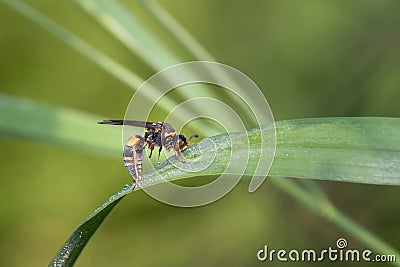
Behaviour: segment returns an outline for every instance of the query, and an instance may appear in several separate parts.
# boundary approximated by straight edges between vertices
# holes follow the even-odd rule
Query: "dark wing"
[[[158,128],[162,126],[162,123],[154,122],[149,122],[133,120],[104,120],[100,122],[97,123],[100,124],[119,125],[124,125],[140,127],[145,128]]]

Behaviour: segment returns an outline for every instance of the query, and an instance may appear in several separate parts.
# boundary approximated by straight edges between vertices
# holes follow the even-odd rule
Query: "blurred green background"
[[[256,82],[268,99],[276,120],[312,117],[343,116],[400,116],[400,2],[396,0],[348,0],[260,1],[197,0],[185,1],[172,0],[158,2],[191,33],[219,61],[241,70]],[[140,192],[125,198],[97,232],[78,260],[76,266],[256,266],[266,264],[257,261],[255,253],[266,244],[274,248],[322,249],[335,245],[337,238],[346,237],[350,246],[363,249],[365,246],[267,182],[252,195],[247,192],[247,182],[243,181],[227,196],[213,204],[198,208],[178,208],[165,205]],[[0,266],[43,266],[47,264],[66,239],[84,218],[131,179],[122,165],[122,161],[51,144],[19,138],[3,133],[0,137],[1,156],[0,219]],[[0,2],[0,69],[1,93],[34,100],[43,103],[80,110],[106,118],[121,118],[134,91],[35,24]],[[318,182],[339,209],[394,247],[400,248],[398,192],[396,187],[326,182]],[[156,72],[137,55],[133,54],[72,1],[31,0],[25,1],[146,79]],[[134,2],[120,1],[134,11],[149,25],[157,24]],[[158,34],[174,50],[181,50],[161,27]],[[194,60],[189,54],[182,50],[183,61]],[[273,262],[269,266],[289,264]]]

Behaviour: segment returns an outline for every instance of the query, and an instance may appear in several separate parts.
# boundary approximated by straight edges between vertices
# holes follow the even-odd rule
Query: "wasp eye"
[[[186,142],[186,138],[183,134],[179,134],[178,139],[179,137],[179,142]]]

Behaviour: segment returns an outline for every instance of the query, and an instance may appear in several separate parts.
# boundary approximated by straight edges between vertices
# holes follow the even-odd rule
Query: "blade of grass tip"
[[[16,97],[0,94],[0,132],[4,135],[8,135],[14,137],[18,137],[59,144],[82,151],[109,156],[121,155],[121,145],[120,140],[121,130],[113,127],[99,127],[96,123],[101,118],[86,113],[70,109],[40,104],[36,102]]]
[[[306,191],[293,183],[291,183],[289,179],[281,177],[271,179],[270,181],[289,194],[307,206],[318,214],[336,225],[361,242],[368,246],[368,249],[373,250],[374,254],[380,253],[383,255],[395,255],[396,259],[400,258],[398,250],[388,244],[354,221],[338,210],[328,201],[316,202],[314,198]],[[400,262],[390,262],[396,266],[400,266]]]

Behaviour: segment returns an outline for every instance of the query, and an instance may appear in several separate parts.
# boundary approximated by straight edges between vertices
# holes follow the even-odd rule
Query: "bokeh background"
[[[276,0],[261,1],[201,0],[182,1],[172,0],[158,2],[196,38],[217,60],[241,70],[256,82],[268,99],[276,120],[334,116],[400,116],[400,2],[396,0],[306,0],[302,1]],[[242,181],[230,194],[213,204],[198,208],[177,208],[162,204],[141,192],[127,196],[107,219],[85,249],[75,266],[257,266],[267,264],[256,261],[256,252],[266,244],[274,248],[322,249],[334,245],[339,236],[346,238],[351,246],[362,249],[366,246],[313,212],[267,181],[254,195],[247,192],[247,182]],[[0,208],[0,266],[44,266],[48,263],[66,239],[85,217],[130,180],[120,160],[82,152],[69,147],[15,137],[2,133],[0,137],[1,165]],[[0,93],[58,106],[71,108],[108,118],[121,118],[133,93],[131,89],[53,36],[0,1]],[[318,182],[339,209],[376,235],[395,247],[400,248],[399,189],[395,187],[329,182]],[[145,78],[155,73],[139,56],[132,53],[98,24],[73,1],[30,0],[26,2]],[[120,1],[140,15],[136,2]],[[143,20],[151,25],[156,23],[142,12]],[[168,33],[159,32],[168,41]],[[273,262],[270,266],[289,264]],[[194,60],[186,54],[184,61]],[[324,262],[320,266],[335,264]]]

